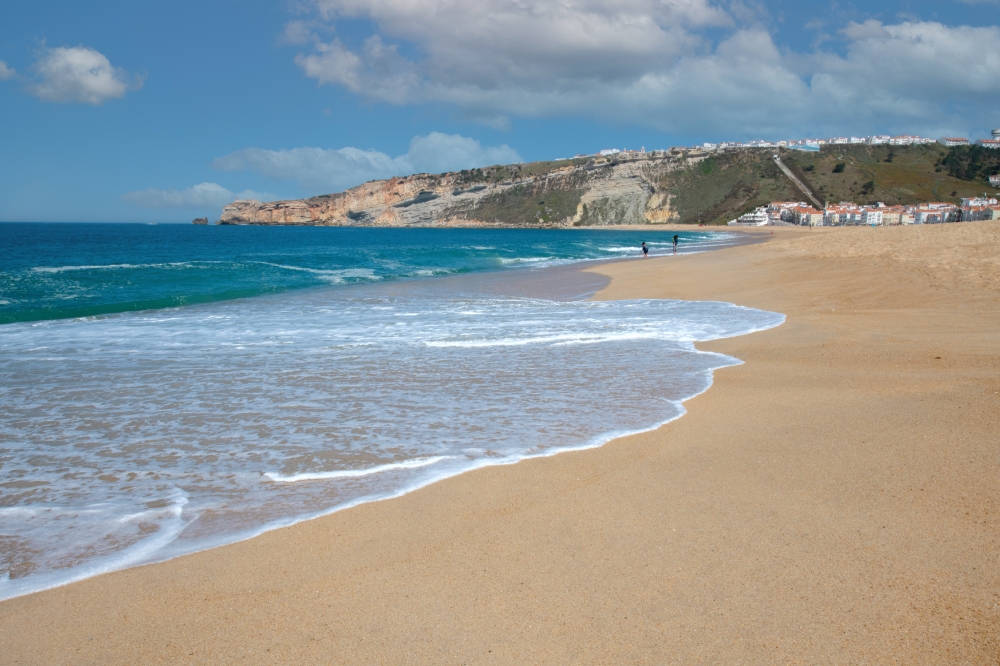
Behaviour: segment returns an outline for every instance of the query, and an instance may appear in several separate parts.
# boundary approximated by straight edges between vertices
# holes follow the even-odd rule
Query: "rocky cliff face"
[[[300,200],[262,202],[251,200],[237,201],[224,207],[219,224],[366,226],[555,226],[664,223],[674,218],[668,193],[656,190],[663,175],[700,159],[686,155],[634,153],[608,160],[592,159],[495,167],[435,175],[422,174],[366,183],[341,193]]]

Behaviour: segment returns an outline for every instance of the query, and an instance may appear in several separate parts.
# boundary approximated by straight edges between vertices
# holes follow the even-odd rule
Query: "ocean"
[[[406,229],[83,224],[0,224],[0,600],[110,571],[213,547],[368,501],[392,497],[471,469],[600,445],[615,437],[656,427],[683,414],[683,402],[710,387],[713,369],[740,363],[736,358],[695,350],[694,343],[779,326],[784,316],[725,303],[658,300],[595,302],[585,299],[604,284],[602,277],[577,270],[589,262],[640,258],[639,243],[646,240],[654,255],[671,253],[669,236],[659,231]],[[681,232],[681,253],[707,251],[739,242],[735,233]]]

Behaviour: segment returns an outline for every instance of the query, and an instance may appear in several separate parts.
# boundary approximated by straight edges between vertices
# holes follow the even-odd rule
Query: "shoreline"
[[[408,480],[400,486],[393,486],[326,505],[303,506],[297,514],[277,516],[228,534],[201,540],[205,543],[173,548],[186,525],[172,525],[149,540],[141,540],[124,549],[80,563],[71,569],[55,569],[24,578],[0,579],[0,602],[54,589],[118,571],[155,564],[253,539],[273,530],[286,528],[367,503],[397,498],[424,487],[481,467],[513,464],[523,460],[598,447],[616,438],[655,429],[678,417],[672,416],[664,419],[641,419],[630,424],[579,439],[573,443],[565,442],[539,453],[523,453],[510,457],[484,459],[461,469],[440,470],[427,478]],[[641,257],[632,256],[598,259],[567,259],[536,267],[530,265],[502,267],[463,274],[401,278],[389,281],[318,287],[341,295],[352,292],[354,298],[376,297],[387,292],[393,297],[426,298],[486,297],[529,298],[567,302],[588,300],[610,280],[586,269]],[[687,253],[714,251],[720,244],[702,234],[702,239],[687,247]],[[278,301],[288,304],[302,288],[282,293],[257,296],[258,301]],[[747,238],[728,235],[723,246],[734,246],[747,242]],[[9,561],[17,561],[19,554],[16,550],[6,556]],[[204,303],[195,307],[212,307],[214,303]]]
[[[988,661],[998,656],[1000,569],[997,561],[998,453],[988,438],[997,416],[998,333],[996,242],[1000,225],[974,222],[967,230],[921,228],[902,241],[896,230],[803,231],[772,242],[672,258],[608,264],[593,270],[612,279],[597,298],[681,297],[690,300],[721,300],[787,314],[787,322],[775,329],[697,346],[740,358],[744,365],[717,370],[710,390],[687,402],[687,416],[656,430],[621,438],[594,449],[468,472],[395,499],[364,505],[246,541],[0,603],[0,646],[14,663],[88,659],[110,663],[157,659],[180,661],[489,662],[829,661],[871,660]],[[945,408],[966,411],[958,429]]]

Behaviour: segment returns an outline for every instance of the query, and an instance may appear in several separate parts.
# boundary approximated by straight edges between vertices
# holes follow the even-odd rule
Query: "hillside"
[[[716,224],[723,223],[770,201],[802,200],[804,196],[779,169],[772,159],[773,150],[747,149],[716,154],[688,167],[664,174],[659,183],[660,187],[671,195],[673,221],[682,224]]]
[[[984,191],[997,191],[988,184],[988,174],[981,178],[979,164],[968,180],[959,167],[968,162],[961,157],[970,152],[987,151],[978,147],[959,147],[950,149],[934,144],[927,146],[895,147],[885,146],[826,146],[818,153],[787,151],[782,153],[782,159],[823,199],[830,202],[850,201],[861,204],[880,201],[890,205],[915,203],[923,201],[958,202],[960,198],[982,195]],[[954,168],[947,166],[950,160]],[[840,171],[838,164],[844,165]]]
[[[650,153],[628,153],[607,157],[497,166],[440,174],[423,174],[366,183],[346,191],[302,200],[268,202],[238,201],[225,207],[219,224],[401,226],[481,226],[514,227],[600,226],[614,224],[720,224],[774,200],[802,200],[806,198],[774,162],[772,149],[741,149],[712,154],[698,150],[675,149]],[[820,152],[780,151],[782,162],[822,200],[829,202],[908,204],[924,201],[957,202],[960,198],[997,191],[988,185],[988,176],[1000,172],[1000,152],[974,147],[945,149],[937,144],[926,146],[824,146]]]

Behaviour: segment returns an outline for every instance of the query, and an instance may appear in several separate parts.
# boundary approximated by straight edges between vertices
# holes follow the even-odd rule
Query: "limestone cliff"
[[[237,201],[224,207],[219,224],[366,226],[488,226],[521,227],[661,223],[674,221],[669,192],[663,191],[660,184],[667,173],[684,168],[704,158],[696,154],[658,152],[654,153],[625,153],[606,159],[582,159],[491,167],[434,175],[423,174],[369,182],[341,193],[318,196],[310,199],[268,202],[249,200]]]

